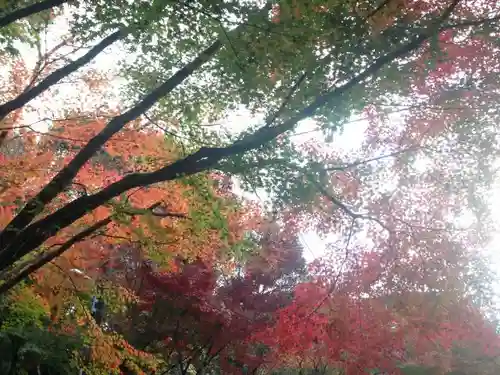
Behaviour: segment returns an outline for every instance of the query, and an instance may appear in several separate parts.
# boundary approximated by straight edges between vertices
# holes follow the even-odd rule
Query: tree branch
[[[166,81],[147,95],[133,107],[124,113],[113,118],[100,133],[93,137],[67,165],[61,170],[54,177],[38,194],[28,201],[26,205],[4,229],[0,234],[0,270],[11,263],[8,259],[17,253],[12,244],[18,236],[51,201],[69,185],[81,168],[113,135],[118,132],[129,122],[148,111],[158,100],[167,95],[181,84],[197,70],[208,61],[213,58],[223,45],[222,40],[219,38],[207,48],[200,53],[196,58],[179,70]],[[238,34],[244,28],[245,24],[241,24],[230,32]],[[267,15],[267,7],[260,9],[257,15]],[[134,181],[137,176],[131,174],[132,178],[127,179],[125,186],[129,182]],[[144,183],[135,186],[144,186]]]
[[[111,136],[122,128],[124,124],[147,110],[161,97],[173,89],[214,54],[220,48],[221,42],[217,41],[194,60],[148,96],[136,106],[124,114],[113,119],[103,131],[90,141],[78,155],[25,207],[0,235],[0,242],[3,246],[0,256],[0,271],[37,247],[60,230],[70,225],[88,212],[98,207],[113,198],[132,188],[172,180],[204,171],[214,167],[219,162],[227,157],[240,154],[253,149],[258,149],[281,134],[294,128],[298,122],[314,114],[316,110],[335,100],[341,100],[343,95],[351,89],[376,73],[386,65],[420,48],[427,39],[438,30],[441,24],[453,11],[459,0],[454,0],[433,25],[409,42],[378,58],[367,68],[344,84],[318,97],[297,115],[273,127],[268,123],[252,134],[245,137],[224,148],[201,148],[196,152],[154,172],[130,174],[92,195],[78,198],[58,210],[35,223],[28,225],[45,204],[55,197],[74,177],[80,168]]]
[[[267,126],[271,126],[282,114],[286,108],[287,104],[289,103],[293,96],[307,76],[307,72],[303,72],[305,73],[302,73],[294,84],[291,88],[288,93],[285,97],[277,111],[265,121]]]
[[[221,41],[217,40],[196,58],[177,72],[169,79],[155,89],[141,101],[133,107],[121,115],[114,117],[101,132],[91,139],[69,163],[34,197],[28,201],[26,205],[6,227],[0,234],[0,242],[3,246],[0,250],[0,269],[3,265],[4,260],[7,256],[5,249],[17,236],[37,215],[43,211],[44,207],[69,185],[80,169],[113,135],[121,130],[126,124],[139,116],[148,110],[161,98],[167,95],[191,75],[206,62],[215,55],[222,45]]]
[[[32,15],[58,6],[64,4],[69,0],[44,0],[14,11],[0,18],[0,28],[8,25],[23,18],[27,17]]]
[[[393,152],[388,154],[384,154],[379,156],[367,159],[360,160],[350,163],[338,166],[327,167],[323,170],[328,171],[344,171],[347,169],[353,168],[362,165],[371,163],[377,161],[392,157],[395,157],[407,152],[418,151],[422,146],[414,146],[416,147],[411,147]]]
[[[15,98],[1,105],[0,106],[0,122],[12,112],[22,107],[65,77],[69,75],[88,63],[106,48],[124,36],[123,31],[117,31],[104,39],[92,48],[84,55],[76,60],[61,68],[56,70],[50,74],[38,84],[32,87],[29,87]],[[8,130],[3,129],[0,135],[0,140],[4,140],[6,138]]]
[[[360,219],[367,220],[375,222],[379,225],[391,234],[392,230],[378,218],[366,214],[355,212],[344,203],[337,198],[331,194],[319,183],[311,176],[308,176],[308,180],[315,185],[319,192],[332,203],[346,213],[353,221]]]
[[[98,230],[105,227],[112,222],[114,215],[111,215],[97,222],[91,226],[80,232],[68,240],[55,250],[54,251],[41,253],[39,256],[32,260],[30,260],[8,272],[12,275],[1,275],[7,280],[2,284],[0,284],[0,295],[4,294],[31,274],[61,255],[68,250],[74,245],[84,240],[89,236]],[[161,202],[157,202],[146,209],[151,210],[151,211],[160,206]]]
[[[97,193],[76,199],[52,214],[31,225],[27,226],[37,213],[63,188],[73,179],[79,169],[105,141],[124,126],[123,117],[132,118],[131,111],[138,115],[150,108],[159,96],[156,90],[130,111],[113,119],[104,130],[90,141],[80,152],[35,198],[31,199],[21,212],[17,215],[0,235],[0,241],[3,245],[0,255],[0,270],[5,268],[40,245],[47,239],[54,235],[61,229],[70,225],[87,212],[96,208],[111,199],[132,188],[170,180],[204,171],[214,166],[225,157],[242,153],[259,147],[294,127],[296,123],[314,114],[317,109],[336,99],[356,85],[375,73],[388,63],[420,47],[427,38],[424,34],[396,50],[377,59],[372,65],[345,84],[319,97],[297,115],[277,126],[270,126],[270,121],[274,121],[272,115],[262,128],[225,148],[202,148],[190,155],[154,172],[128,175]],[[215,46],[208,47],[218,49],[220,42]]]
[[[14,272],[18,271],[18,273],[14,275],[2,284],[0,286],[0,295],[4,294],[31,274],[39,269],[43,266],[61,255],[75,244],[82,241],[99,229],[109,224],[113,220],[109,217],[97,222],[90,227],[79,233],[67,241],[54,251],[41,253],[38,257],[31,261],[22,269],[13,269]]]
[[[374,16],[386,6],[393,0],[383,0],[379,5],[365,16],[365,20],[367,20],[373,17]]]

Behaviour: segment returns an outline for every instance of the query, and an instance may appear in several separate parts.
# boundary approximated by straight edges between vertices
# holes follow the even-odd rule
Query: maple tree
[[[413,41],[387,54],[376,58],[370,68],[359,74],[328,94],[319,97],[301,112],[287,120],[283,119],[280,125],[272,126],[268,125],[236,142],[232,146],[211,148],[203,147],[193,154],[169,166],[164,166],[152,172],[140,174],[132,174],[92,195],[81,197],[33,224],[29,224],[43,209],[48,204],[73,180],[79,170],[106,141],[129,121],[152,106],[156,100],[169,92],[205,62],[221,48],[221,42],[217,41],[197,58],[180,70],[144,100],[130,110],[118,116],[90,142],[80,150],[73,160],[54,177],[54,181],[32,198],[25,208],[18,213],[14,221],[5,227],[1,235],[5,249],[2,256],[2,265],[7,268],[21,255],[28,253],[36,248],[61,229],[77,220],[89,210],[94,209],[111,199],[130,189],[161,181],[176,179],[181,175],[189,175],[206,169],[232,155],[261,147],[282,133],[292,128],[297,122],[322,106],[330,95],[338,95],[351,89],[356,87],[370,75],[381,69],[388,63],[400,56],[421,47],[430,34],[419,31]],[[467,7],[454,1],[440,14],[444,22],[448,22],[447,18],[461,15],[456,9],[466,11]],[[29,230],[38,235],[29,236],[30,241],[18,244],[16,239],[20,231]],[[424,10],[422,23],[441,9]],[[466,18],[464,25],[485,23],[481,18],[471,21]],[[449,29],[453,26],[439,26],[434,24],[427,30],[433,30],[437,27]],[[14,247],[18,256],[12,257]],[[369,92],[367,84],[362,89]],[[488,24],[497,19],[488,19]],[[233,33],[241,32],[238,27]],[[276,115],[269,118],[274,122]],[[397,63],[393,69],[399,69]]]
[[[199,257],[208,260],[224,249],[226,257],[243,241],[244,227],[242,223],[243,211],[239,211],[240,203],[223,187],[218,188],[215,179],[195,178],[178,183],[137,190],[113,204],[90,213],[46,244],[50,251],[43,251],[13,268],[17,271],[32,265],[39,267],[68,249],[67,240],[72,245],[76,258],[70,261],[70,252],[64,255],[73,266],[84,271],[91,270],[98,261],[119,255],[119,251],[112,248],[113,244],[128,242],[140,244],[142,248],[148,249],[151,257],[157,257],[164,262],[165,253],[173,259],[178,255],[187,259]],[[84,142],[103,125],[98,119],[85,122],[67,120],[58,122],[48,133],[41,135],[37,142],[33,142],[33,133],[23,136],[23,153],[3,159],[4,200],[12,204],[4,205],[2,218],[6,220],[16,209],[16,202],[47,181],[59,165],[63,164],[79,146],[72,141]],[[142,125],[138,123],[132,125],[129,132],[125,131],[114,141],[109,142],[103,153],[82,169],[73,184],[74,188],[68,191],[53,209],[70,201],[77,195],[86,195],[99,188],[116,180],[125,173],[147,170],[172,159],[177,153],[175,146],[156,132],[135,130]],[[27,181],[28,174],[17,174],[17,165],[23,166],[29,154],[31,162],[27,169],[34,172]],[[77,243],[90,236],[106,238],[107,245],[99,241]],[[74,237],[87,228],[93,228],[75,243]],[[38,173],[37,169],[50,162],[54,168]],[[11,270],[3,275],[5,281],[17,275]],[[125,151],[127,155],[127,160],[120,158]],[[25,184],[20,183],[22,177],[26,180]],[[143,159],[143,155],[148,155],[147,161]],[[44,147],[45,152],[40,152],[40,147]],[[148,207],[155,207],[152,211],[148,211]]]
[[[365,265],[357,272],[349,271],[334,280],[336,284],[322,276],[313,281],[297,285],[293,303],[283,309],[278,316],[276,325],[256,335],[258,339],[274,349],[272,362],[283,368],[315,368],[321,371],[334,368],[349,373],[363,373],[373,371],[385,373],[397,373],[412,366],[427,368],[426,373],[443,373],[464,369],[464,363],[469,361],[469,366],[488,357],[494,360],[490,371],[496,371],[495,359],[499,353],[499,342],[495,327],[484,319],[483,315],[469,301],[456,299],[447,292],[430,292],[418,291],[374,293],[366,289],[368,283],[365,274],[374,272]],[[460,349],[476,347],[476,359],[461,357]],[[384,283],[378,282],[376,288],[384,290]]]
[[[162,257],[166,246],[170,257],[181,255],[186,259],[200,257],[208,260],[224,247],[226,256],[231,256],[232,248],[236,251],[243,234],[239,209],[241,205],[216,174],[208,179],[204,176],[185,179],[176,184],[158,185],[154,188],[140,189],[122,197],[121,201],[86,215],[82,220],[56,237],[40,252],[4,272],[2,290],[7,290],[28,275],[73,246],[79,260],[73,260],[73,266],[86,271],[95,266],[97,260],[115,256],[109,246],[126,241],[136,242]],[[47,133],[36,131],[35,125],[21,125],[24,116],[28,116],[38,109],[22,107],[6,123],[11,135],[2,146],[2,225],[14,216],[20,203],[49,181],[56,171],[75,155],[84,143],[100,131],[106,118],[113,115],[113,109],[106,109],[102,102],[100,113],[95,113],[72,109],[70,105],[60,111],[61,117],[54,120]],[[164,139],[163,134],[147,126],[140,120],[128,125],[128,129],[109,142],[106,147],[81,170],[71,186],[50,210],[54,210],[77,197],[89,194],[130,173],[147,171],[175,159],[182,151],[172,140]],[[16,96],[24,87],[25,82],[32,82],[35,76],[50,74],[50,68],[57,69],[57,65],[50,62],[58,60],[57,51],[65,44],[61,43],[43,57],[44,61],[37,63],[31,76],[27,66],[21,61],[13,61],[11,70],[12,91],[5,93],[9,97]],[[93,102],[99,95],[99,86],[106,86],[106,76],[91,70],[83,72],[81,90],[87,90],[86,101]],[[97,234],[108,239],[108,247],[99,242],[92,247],[82,241]],[[50,96],[57,93],[50,89],[45,95]],[[41,65],[46,71],[37,71]]]
[[[355,372],[378,367],[395,372],[401,354],[408,355],[410,343],[418,347],[409,360],[449,371],[452,346],[481,331],[459,323],[464,314],[472,314],[470,321],[482,323],[481,313],[491,307],[491,289],[486,258],[481,251],[493,226],[483,199],[491,186],[498,149],[496,98],[498,91],[498,3],[469,1],[305,1],[268,2],[263,8],[252,2],[170,2],[138,3],[125,12],[119,2],[74,5],[88,15],[70,18],[72,36],[86,42],[95,41],[96,35],[109,34],[81,57],[66,65],[63,59],[31,80],[22,62],[2,55],[10,72],[1,119],[2,231],[0,235],[0,290],[4,293],[33,272],[41,294],[49,297],[54,321],[60,320],[60,305],[71,298],[53,288],[65,279],[49,266],[37,271],[53,259],[62,270],[78,269],[93,279],[100,277],[102,263],[118,275],[105,282],[122,296],[130,288],[122,264],[125,258],[152,259],[162,276],[153,275],[155,293],[184,279],[170,272],[179,257],[196,261],[206,291],[215,288],[211,261],[223,264],[246,245],[245,236],[252,226],[246,206],[228,192],[215,188],[216,170],[225,184],[233,176],[240,176],[244,189],[266,189],[275,211],[274,220],[295,231],[313,230],[324,237],[332,254],[331,262],[312,271],[312,281],[297,286],[293,303],[277,313],[276,325],[258,331],[253,339],[279,349],[261,361],[267,365],[289,365],[295,360],[314,367],[316,361],[332,367],[342,365]],[[79,74],[110,44],[122,48],[131,60],[123,62],[123,73],[129,78],[120,109],[60,110],[62,116],[44,132],[36,132],[25,124],[26,109],[36,100],[46,100],[68,74]],[[240,131],[224,133],[210,125],[224,120],[227,111],[241,105],[265,119]],[[352,125],[354,115],[367,120],[358,149],[345,151],[338,148],[337,132]],[[99,74],[87,68],[85,81],[93,98],[104,98],[111,85],[96,87]],[[307,119],[314,119],[315,140],[302,142],[294,131]],[[204,315],[207,321],[221,321],[220,312],[211,310]],[[434,359],[427,358],[432,343],[442,346]],[[189,299],[184,302],[198,314],[202,307]],[[236,324],[234,338],[245,337],[249,335]],[[199,329],[192,340],[201,342],[207,333]],[[236,347],[245,363],[248,346]],[[108,340],[98,326],[93,339]],[[406,322],[405,329],[393,330],[393,322]],[[424,321],[430,328],[419,333],[415,328]],[[491,343],[497,339],[488,327],[484,329]],[[435,335],[440,328],[448,334]]]
[[[226,267],[224,253],[214,261],[207,258],[204,263],[199,259],[193,263],[179,257],[175,262],[180,273],[148,259],[138,243],[116,245],[117,258],[103,263],[97,268],[85,269],[85,275],[81,272],[70,274],[74,263],[67,265],[71,255],[67,254],[42,270],[42,274],[33,276],[37,283],[30,288],[47,303],[50,310],[45,313],[51,327],[60,327],[71,332],[84,330],[82,334],[91,338],[90,357],[93,364],[84,371],[122,367],[159,368],[178,368],[185,373],[189,365],[196,367],[198,374],[212,367],[238,372],[242,367],[253,366],[257,368],[264,360],[250,350],[253,344],[249,340],[255,330],[272,321],[274,310],[292,301],[291,290],[305,270],[302,249],[289,233],[293,230],[281,230],[274,225],[259,221],[253,228],[261,234],[257,243],[259,251],[252,253],[248,259],[241,258],[237,267]],[[100,298],[105,298],[107,307],[106,316],[99,322],[109,328],[105,331],[92,323],[88,326],[81,300],[82,293],[92,290],[95,282]],[[86,251],[76,247],[71,252],[81,254]],[[90,243],[86,241],[87,251],[95,252]],[[111,327],[113,334],[107,332]]]
[[[137,294],[138,302],[134,303],[123,313],[110,317],[110,323],[117,331],[122,333],[129,343],[135,347],[161,356],[167,369],[177,368],[180,373],[186,373],[192,366],[198,375],[216,370],[227,372],[256,371],[264,361],[264,353],[250,340],[253,333],[272,323],[275,310],[291,302],[291,291],[304,269],[304,261],[301,254],[302,249],[297,242],[281,231],[272,233],[274,239],[270,241],[270,233],[265,228],[264,237],[259,242],[259,251],[230,273],[200,260],[189,264],[179,260],[180,273],[175,273],[153,270],[150,265],[144,265],[139,269],[128,269],[134,276],[125,284]]]

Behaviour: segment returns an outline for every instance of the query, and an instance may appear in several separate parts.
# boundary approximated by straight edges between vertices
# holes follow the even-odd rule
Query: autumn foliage
[[[82,370],[88,374],[289,374],[352,375],[370,374],[497,375],[500,355],[493,276],[486,253],[495,225],[487,200],[495,181],[500,146],[498,127],[500,9],[495,1],[453,0],[325,1],[279,0],[262,7],[250,2],[199,1],[134,4],[125,12],[122,2],[67,4],[67,31],[51,45],[41,37],[40,30],[60,18],[53,8],[66,2],[19,3],[22,13],[0,13],[0,43],[33,38],[32,57],[0,50],[0,257],[0,349],[12,347],[7,373],[52,374]],[[241,106],[264,118],[258,124],[225,123],[227,113]],[[108,47],[116,48],[129,58],[107,70],[94,61]],[[30,17],[48,9],[51,15],[42,27]],[[350,141],[341,133],[359,129]],[[312,233],[313,246],[303,237]],[[55,346],[43,348],[43,339]]]

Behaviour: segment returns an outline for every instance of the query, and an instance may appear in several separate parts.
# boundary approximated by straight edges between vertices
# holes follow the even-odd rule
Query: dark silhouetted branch
[[[56,7],[68,2],[68,0],[44,0],[14,11],[1,17],[0,18],[0,28],[8,25],[14,22],[24,18],[46,10]]]

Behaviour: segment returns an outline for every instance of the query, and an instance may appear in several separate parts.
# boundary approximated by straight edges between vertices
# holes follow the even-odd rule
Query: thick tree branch
[[[99,229],[104,227],[112,221],[111,217],[101,220],[73,237],[55,250],[50,252],[45,252],[41,254],[22,269],[17,268],[13,270],[11,277],[7,279],[4,283],[0,285],[0,295],[5,293],[23,280],[32,273],[36,271],[49,262],[61,255],[75,244],[82,241]]]
[[[113,118],[102,131],[90,140],[81,150],[36,196],[29,200],[25,206],[0,234],[0,242],[3,246],[0,250],[0,264],[3,264],[6,255],[4,250],[29,223],[42,211],[46,204],[50,202],[69,185],[80,169],[114,134],[118,132],[129,122],[133,120],[148,110],[161,98],[168,94],[178,86],[197,69],[215,55],[222,45],[221,41],[217,40],[190,63],[186,65],[161,85],[154,90],[141,101],[123,114]]]
[[[44,252],[42,253],[34,259],[28,261],[3,274],[1,278],[5,280],[4,284],[0,284],[0,295],[5,293],[23,280],[28,276],[64,253],[77,243],[82,241],[100,229],[105,227],[112,222],[114,216],[112,215],[97,222],[91,226],[80,232],[59,246],[56,250]],[[157,202],[142,211],[152,212],[156,208],[160,206],[162,202]],[[178,214],[171,214],[176,218]]]
[[[0,254],[0,270],[8,266],[40,245],[47,239],[54,235],[61,229],[70,225],[88,212],[98,207],[109,200],[132,188],[149,185],[160,182],[173,180],[183,176],[195,174],[213,167],[224,158],[258,148],[283,133],[294,128],[296,123],[312,115],[319,108],[335,99],[339,99],[345,92],[380,70],[384,65],[397,59],[420,47],[428,37],[422,34],[411,42],[390,53],[379,58],[372,65],[345,84],[319,97],[299,114],[292,118],[276,126],[271,126],[270,120],[262,128],[225,148],[203,148],[190,155],[154,172],[128,175],[95,194],[78,198],[47,217],[23,229],[29,222],[25,219],[32,219],[33,215],[28,209],[36,208],[37,201],[30,201],[0,236],[0,243],[5,244]],[[86,161],[86,154],[79,156],[88,148],[93,155],[92,142],[103,133],[106,129],[90,141],[90,142],[54,180],[60,184],[68,178],[72,179],[76,173],[71,167],[75,159],[79,158]],[[120,121],[95,142],[101,147],[102,137],[108,138],[122,127],[124,123]],[[52,197],[52,192],[49,184],[39,195]],[[22,215],[28,218],[22,217],[23,222],[17,218]],[[269,118],[274,121],[274,115]]]
[[[32,83],[19,95],[15,98],[1,105],[0,106],[0,122],[12,112],[21,108],[29,102],[47,90],[62,79],[69,75],[88,63],[106,48],[119,39],[125,34],[120,31],[117,31],[104,39],[88,51],[85,55],[63,67],[54,71],[43,80],[35,86],[31,87]],[[7,137],[9,129],[0,129],[0,147]]]
[[[79,198],[35,223],[27,226],[40,210],[38,201],[45,204],[67,185],[76,174],[78,170],[109,138],[123,127],[125,123],[149,109],[161,96],[173,89],[219,49],[221,42],[217,41],[198,57],[152,93],[134,108],[124,114],[113,119],[103,131],[89,142],[86,146],[64,170],[60,172],[48,186],[39,194],[37,199],[31,201],[0,236],[3,249],[0,253],[0,269],[4,269],[21,257],[40,246],[43,242],[54,235],[60,230],[70,225],[87,213],[129,189],[175,179],[210,169],[225,158],[258,148],[285,132],[293,129],[298,122],[313,115],[317,109],[336,100],[342,100],[342,95],[376,73],[386,65],[420,48],[425,41],[438,30],[442,23],[453,11],[459,0],[455,0],[428,30],[391,52],[376,59],[370,66],[343,85],[318,97],[298,114],[292,118],[274,126],[268,122],[260,129],[225,148],[202,148],[188,157],[181,159],[154,172],[138,174],[131,174],[105,188],[96,194]]]
[[[69,1],[67,0],[44,0],[14,11],[0,18],[0,28],[8,25],[11,23],[32,15],[61,5]]]
[[[39,83],[25,91],[15,98],[1,105],[0,106],[0,121],[2,121],[8,114],[17,109],[21,108],[29,102],[44,92],[65,77],[69,75],[88,63],[104,50],[106,48],[124,36],[126,32],[122,30],[118,30],[105,38],[92,48],[84,55],[65,66],[54,71]]]
[[[0,234],[0,269],[5,266],[4,260],[14,255],[12,244],[23,229],[25,229],[45,207],[49,203],[70,184],[80,169],[112,136],[118,132],[129,122],[148,111],[158,100],[167,95],[181,84],[197,70],[208,61],[213,58],[223,45],[222,39],[219,38],[201,53],[192,61],[179,70],[166,81],[147,95],[133,107],[124,113],[111,119],[103,130],[89,141],[71,161],[34,197],[27,202],[25,206],[5,228]],[[230,32],[237,34],[242,31],[245,26],[244,22]],[[255,15],[266,16],[268,8],[264,7]]]

